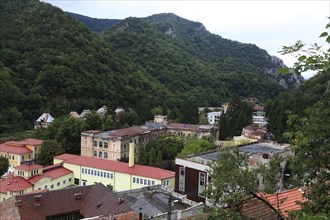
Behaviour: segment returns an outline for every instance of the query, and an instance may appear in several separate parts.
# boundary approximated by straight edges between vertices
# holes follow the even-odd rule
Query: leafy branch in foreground
[[[290,54],[297,58],[297,62],[294,63],[293,69],[280,70],[283,73],[287,73],[293,70],[295,73],[300,74],[309,70],[318,72],[325,72],[330,70],[330,66],[329,62],[330,56],[330,51],[329,44],[327,49],[323,46],[321,46],[316,43],[306,48],[306,44],[299,40],[294,45],[290,46],[283,46],[282,51],[278,51],[283,55]],[[324,38],[328,45],[330,42],[330,21],[326,26],[326,31],[322,33],[319,37]]]

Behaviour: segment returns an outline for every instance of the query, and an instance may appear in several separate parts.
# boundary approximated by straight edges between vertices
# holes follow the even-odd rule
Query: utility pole
[[[171,220],[172,211],[171,208],[172,199],[171,194],[169,194],[168,201],[168,211],[167,220]]]

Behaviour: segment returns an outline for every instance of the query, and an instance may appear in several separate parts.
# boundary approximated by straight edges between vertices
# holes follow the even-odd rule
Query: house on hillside
[[[34,163],[37,159],[38,158],[38,154],[40,151],[43,140],[29,138],[21,141],[7,141],[1,144],[0,145],[0,155],[9,159],[9,168],[7,172],[8,173],[14,172],[15,167],[25,163],[27,161]]]
[[[45,128],[47,128],[54,120],[54,118],[49,114],[51,113],[43,113],[34,123],[34,129]]]
[[[207,115],[208,123],[214,125],[212,124],[217,124],[219,122],[221,114],[223,114],[219,111],[215,112],[208,112]]]
[[[185,158],[176,158],[175,163],[175,192],[185,195],[187,195],[187,198],[197,202],[203,202],[209,204],[203,193],[210,179],[209,173],[211,168],[209,167],[212,162],[217,160],[219,155],[221,151],[216,150],[210,152],[189,156]],[[269,159],[275,155],[287,156],[292,154],[289,145],[281,145],[273,143],[262,142],[260,143],[255,143],[239,147],[238,148],[239,152],[247,154],[249,157],[249,167],[252,168],[261,164],[269,164]],[[262,179],[260,179],[260,183],[259,187],[263,188],[262,187]]]
[[[42,220],[65,219],[80,219],[85,218],[96,219],[137,220],[138,216],[127,204],[127,202],[119,197],[112,191],[101,184],[91,185],[92,186],[70,188],[53,191],[48,191],[13,197],[0,204],[0,219],[13,219],[17,220],[24,219]]]
[[[265,114],[264,107],[256,104],[255,106],[254,104],[253,110],[252,123],[259,126],[259,127],[263,127],[267,124],[267,120]]]

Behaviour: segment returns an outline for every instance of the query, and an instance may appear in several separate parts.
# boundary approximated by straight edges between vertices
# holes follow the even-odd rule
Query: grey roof
[[[167,192],[154,185],[155,189],[151,187],[147,187],[137,190],[132,190],[120,193],[119,194],[127,203],[130,207],[132,209],[137,213],[141,212],[144,217],[150,217],[159,214],[168,212],[168,200],[169,196]],[[172,211],[177,210],[183,210],[190,207],[190,206],[184,203],[178,201],[172,204]]]
[[[275,155],[283,152],[287,150],[289,146],[290,145],[281,145],[274,143],[262,142],[260,143],[256,143],[238,147],[239,152],[245,153],[249,155],[256,154],[271,154]],[[197,161],[200,163],[207,164],[207,162],[215,161],[218,157],[220,152],[218,151],[214,151],[208,153],[196,155],[190,157],[187,159],[193,161]]]

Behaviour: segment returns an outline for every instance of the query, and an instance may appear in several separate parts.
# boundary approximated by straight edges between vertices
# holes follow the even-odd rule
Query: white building
[[[215,124],[220,120],[221,112],[219,111],[215,112],[209,112],[207,113],[208,123],[213,125],[214,124]]]

